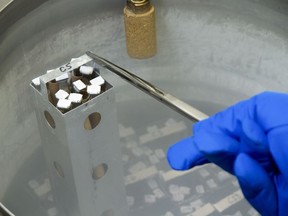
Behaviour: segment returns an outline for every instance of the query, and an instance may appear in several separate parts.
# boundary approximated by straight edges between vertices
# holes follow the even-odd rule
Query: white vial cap
[[[70,94],[65,91],[61,89],[60,90],[56,92],[55,97],[60,100],[61,99],[66,99],[69,95]]]
[[[76,93],[71,93],[68,98],[68,100],[69,100],[74,103],[81,103],[83,96],[82,94]]]
[[[105,80],[100,76],[99,76],[91,80],[90,79],[90,83],[93,85],[97,85],[100,86],[104,84],[105,82]]]
[[[80,74],[81,73],[84,75],[91,75],[93,72],[94,68],[90,66],[81,66],[79,70],[80,70]]]
[[[57,104],[57,107],[63,109],[67,109],[71,107],[71,101],[66,99],[60,99]]]
[[[68,79],[69,77],[68,73],[64,73],[64,74],[56,78],[56,81],[60,81]]]
[[[73,82],[74,89],[79,92],[87,87],[86,86],[81,80],[80,80],[76,80],[78,81]]]
[[[35,77],[32,81],[32,83],[36,86],[40,86],[40,79],[38,76],[36,79]]]
[[[101,90],[101,86],[97,85],[92,85],[87,87],[87,92],[92,95],[95,95],[100,94]]]

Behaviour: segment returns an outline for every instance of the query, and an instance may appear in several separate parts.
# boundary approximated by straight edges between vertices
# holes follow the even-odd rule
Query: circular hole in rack
[[[54,161],[54,163],[53,164],[57,174],[58,174],[59,177],[64,178],[65,176],[64,177],[64,172],[62,166],[58,163]]]
[[[48,124],[51,128],[55,129],[56,125],[54,120],[50,113],[48,111],[44,111],[44,115],[46,120]]]
[[[112,209],[110,209],[105,211],[100,215],[103,216],[114,216],[114,210]]]
[[[105,176],[105,175],[107,172],[108,168],[107,164],[103,163],[99,165],[94,168],[92,172],[92,176],[94,180],[98,180],[104,176]]]
[[[85,119],[84,126],[84,128],[87,130],[91,130],[98,126],[98,124],[99,124],[101,120],[101,116],[100,113],[96,112],[95,112],[91,114]]]

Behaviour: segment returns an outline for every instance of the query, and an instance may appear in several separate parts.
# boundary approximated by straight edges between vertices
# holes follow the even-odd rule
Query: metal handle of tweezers
[[[203,120],[209,117],[197,109],[188,104],[181,100],[169,94],[148,82],[126,70],[103,58],[89,51],[85,53],[94,60],[98,64],[116,74],[136,87],[169,107],[173,109],[179,113],[195,122]]]

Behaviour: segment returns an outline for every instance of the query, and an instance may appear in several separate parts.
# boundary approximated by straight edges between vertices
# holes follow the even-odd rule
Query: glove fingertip
[[[195,145],[192,137],[187,137],[189,138],[184,139],[173,145],[168,149],[167,154],[167,158],[168,162],[171,167],[172,168],[176,170],[187,170],[195,166],[204,164],[208,162],[203,155],[199,151]]]
[[[179,158],[177,150],[176,151],[175,146],[172,146],[168,149],[167,154],[167,160],[171,168],[175,170],[185,170],[186,168],[184,159],[181,159]]]

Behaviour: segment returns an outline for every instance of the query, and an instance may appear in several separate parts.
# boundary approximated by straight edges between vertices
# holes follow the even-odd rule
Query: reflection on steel
[[[11,212],[10,212],[0,201],[0,216],[16,216]]]
[[[95,62],[107,69],[116,74],[147,94],[155,98],[166,105],[175,110],[186,117],[194,121],[200,121],[206,119],[208,116],[197,109],[188,104],[181,100],[169,94],[148,82],[126,70],[95,54],[89,51],[85,53],[92,58]]]
[[[1,0],[0,3],[0,12],[1,12],[13,2],[15,0]]]

